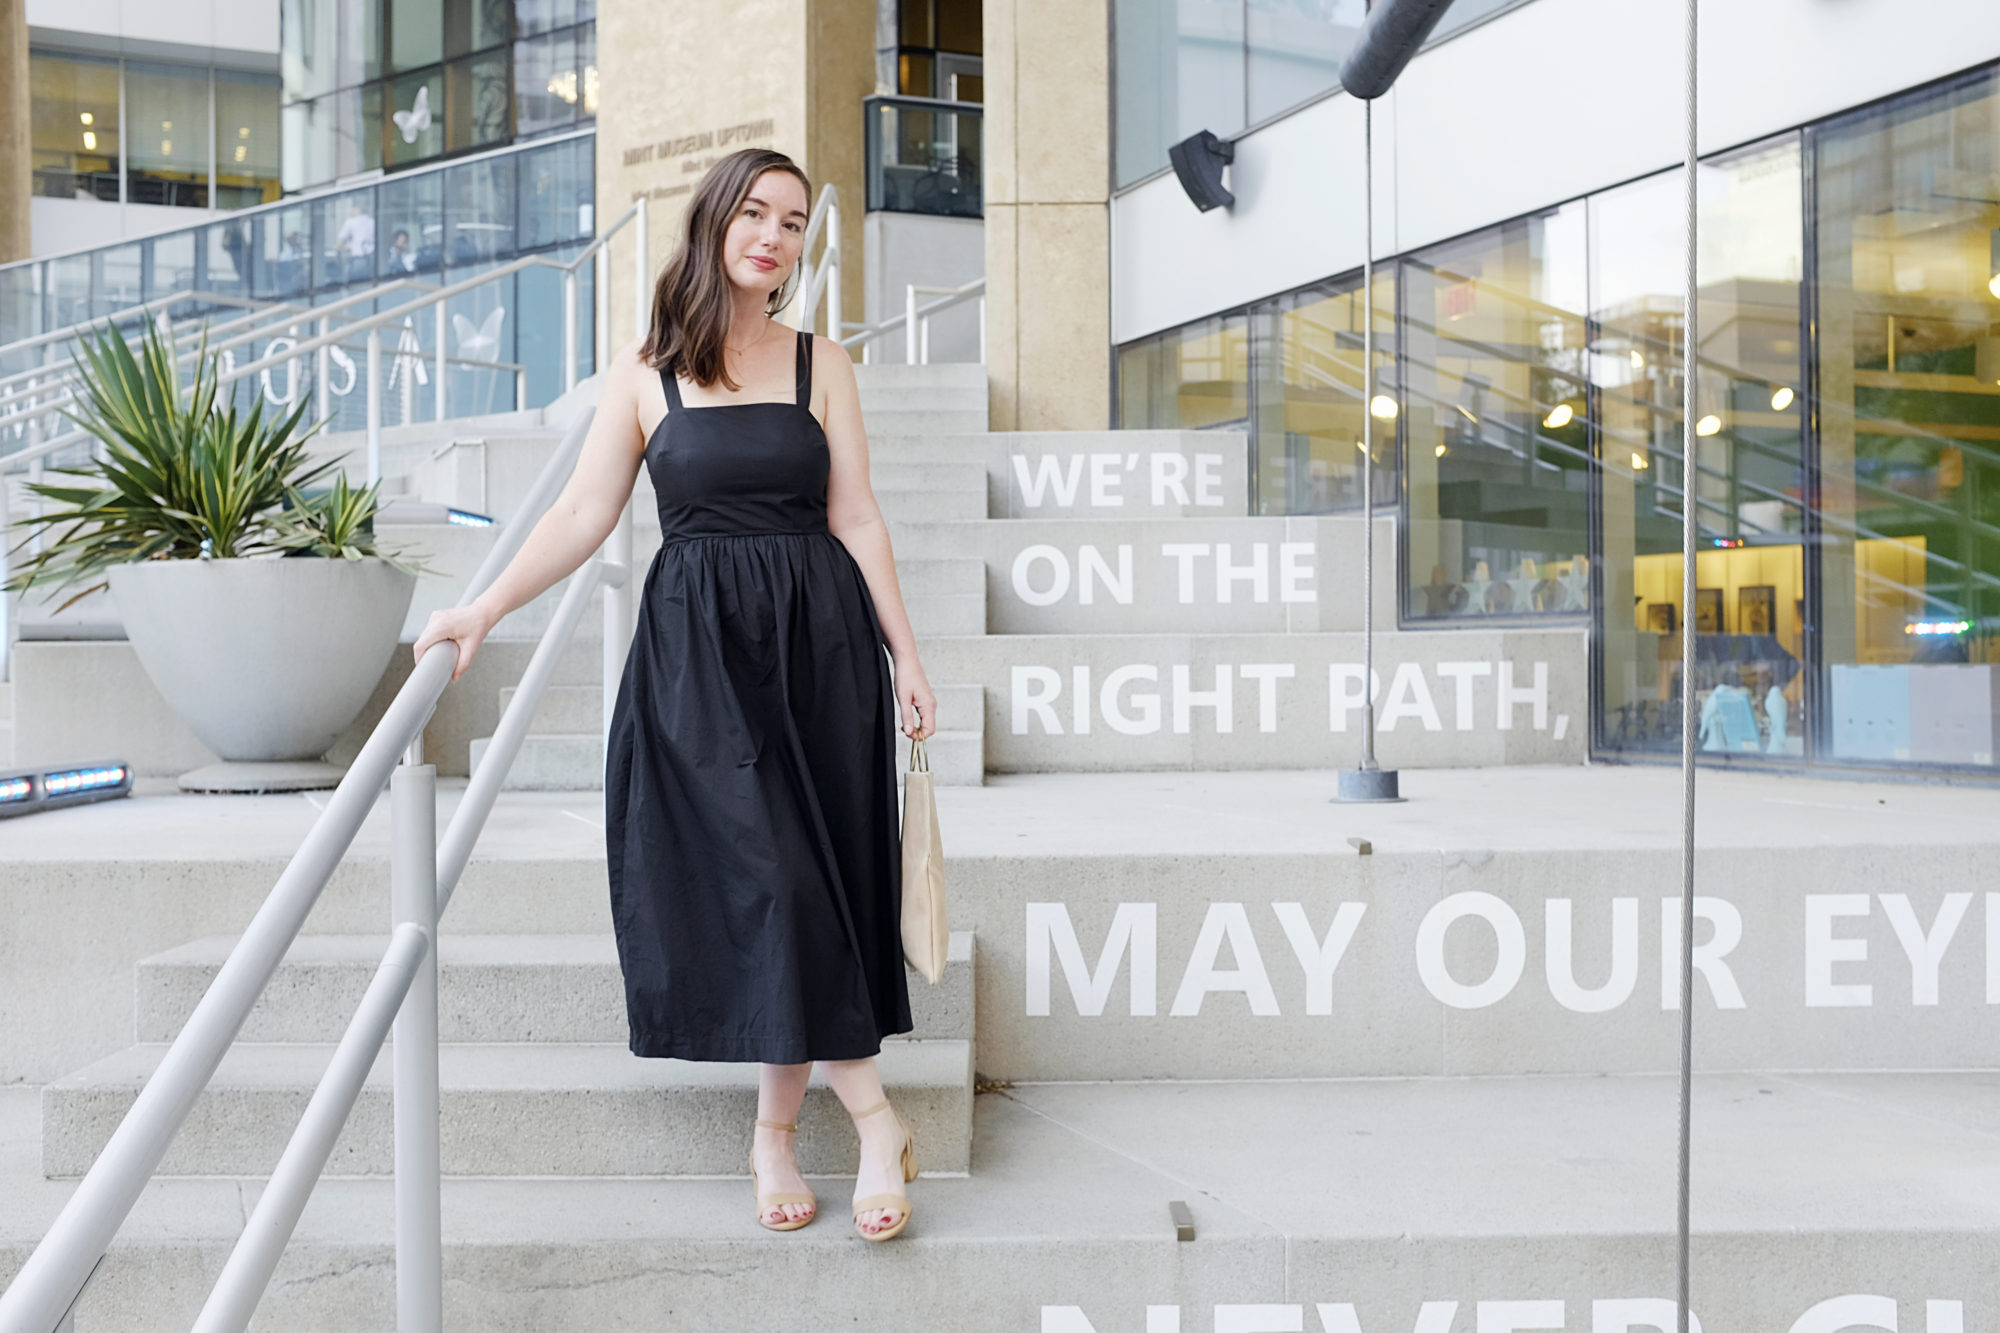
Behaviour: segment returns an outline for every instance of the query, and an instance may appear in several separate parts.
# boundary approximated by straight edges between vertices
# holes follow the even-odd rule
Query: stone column
[[[597,209],[607,225],[643,193],[650,197],[649,259],[654,273],[669,259],[680,235],[685,205],[703,171],[720,157],[741,147],[772,147],[794,158],[815,184],[834,184],[841,205],[843,302],[847,321],[859,321],[862,304],[863,131],[861,101],[874,87],[874,7],[861,0],[622,0],[600,6],[598,21],[599,111],[597,134]],[[629,242],[613,245],[612,344],[618,347],[636,335]]]
[[[0,0],[0,263],[25,258],[31,255],[30,200],[32,184],[31,132],[31,104],[29,84],[26,0]]]
[[[1110,421],[1108,196],[1109,190],[1109,30],[1107,0],[987,0],[984,7],[985,179],[987,338],[991,427],[996,430],[1103,429]]]

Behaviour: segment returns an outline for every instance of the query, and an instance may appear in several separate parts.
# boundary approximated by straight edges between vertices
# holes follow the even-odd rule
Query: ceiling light
[[[1434,452],[1436,457],[1443,458],[1448,452],[1448,446],[1442,443],[1435,446]]]
[[[1628,354],[1631,366],[1635,370],[1644,370],[1646,362],[1643,355],[1638,349],[1631,349]]]
[[[1716,435],[1720,431],[1722,423],[1717,415],[1710,414],[1702,417],[1696,422],[1695,431],[1698,436],[1707,437]]]
[[[1547,415],[1542,422],[1546,429],[1559,429],[1570,423],[1574,418],[1574,409],[1568,402],[1557,404]]]
[[[1996,298],[2000,298],[2000,274],[1996,274],[1989,282],[1988,286],[1990,291]]]
[[[94,122],[94,116],[92,112],[86,111],[80,114],[80,123],[86,126],[91,126]]]
[[[1631,454],[1632,467],[1636,470],[1647,470],[1650,465],[1649,459],[1644,455],[1636,451]]]
[[[85,130],[82,136],[83,146],[86,150],[93,151],[97,148],[97,137],[94,132],[90,130]]]
[[[1771,397],[1771,406],[1773,411],[1783,411],[1790,406],[1794,399],[1794,391],[1788,386],[1781,385],[1776,387]]]
[[[247,139],[250,135],[250,130],[248,126],[239,127],[239,139]]]
[[[172,141],[169,139],[162,139],[160,152],[163,157],[170,157],[172,154]]]
[[[1399,406],[1391,396],[1378,394],[1371,399],[1370,410],[1372,415],[1380,420],[1388,421],[1396,418]]]

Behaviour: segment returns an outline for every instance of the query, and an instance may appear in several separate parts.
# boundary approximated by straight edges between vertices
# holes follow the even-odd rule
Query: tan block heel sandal
[[[913,1206],[905,1194],[876,1194],[855,1200],[853,1210],[857,1233],[865,1240],[873,1242],[885,1241],[900,1234],[912,1216]],[[897,1115],[896,1120],[904,1139],[900,1156],[904,1182],[912,1182],[918,1177],[919,1171],[914,1149],[914,1138]],[[860,1228],[859,1219],[863,1214],[877,1210],[899,1212],[900,1216],[888,1227],[872,1234]],[[857,1120],[889,1108],[890,1102],[884,1101],[853,1117]]]
[[[757,1208],[757,1218],[761,1226],[774,1231],[792,1231],[808,1225],[816,1216],[816,1197],[810,1193],[782,1192],[767,1194],[761,1192],[755,1165],[753,1148],[751,1160],[751,1173]],[[803,1218],[795,1220],[781,1218],[777,1223],[767,1219],[767,1213],[791,1204],[805,1204],[814,1206],[815,1211]],[[796,1133],[796,1123],[783,1123],[758,1118],[755,1125],[779,1131]]]

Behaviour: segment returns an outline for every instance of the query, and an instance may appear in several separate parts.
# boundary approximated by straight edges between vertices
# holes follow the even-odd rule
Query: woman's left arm
[[[891,659],[903,732],[921,739],[935,733],[935,697],[922,668],[898,581],[889,534],[870,483],[867,444],[853,363],[847,351],[827,337],[815,336],[813,360],[826,393],[825,430],[829,445],[828,522],[830,531],[846,546],[864,575]]]

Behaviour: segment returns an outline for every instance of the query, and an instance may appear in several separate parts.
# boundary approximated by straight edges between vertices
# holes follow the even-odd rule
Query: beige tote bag
[[[906,961],[932,984],[938,983],[944,970],[949,934],[943,870],[943,854],[933,783],[924,740],[918,738],[911,743],[910,768],[905,778],[901,868],[902,884],[901,932]]]

